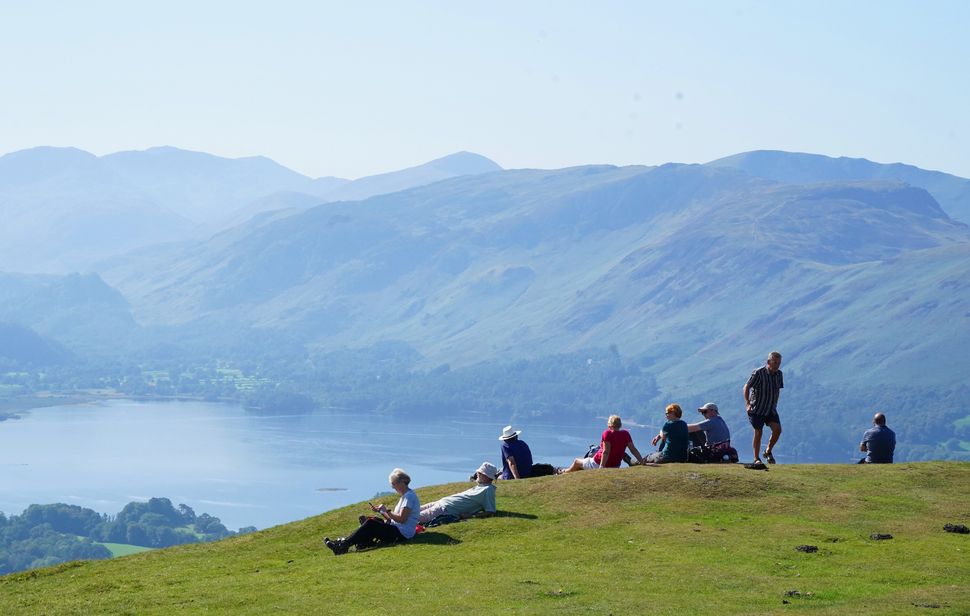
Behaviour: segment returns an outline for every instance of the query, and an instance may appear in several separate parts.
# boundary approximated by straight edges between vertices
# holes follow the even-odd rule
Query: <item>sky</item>
[[[78,147],[98,155],[167,145],[229,157],[262,155],[309,176],[358,177],[400,169],[465,149],[487,156],[506,168],[556,168],[585,164],[646,164],[703,162],[752,149],[778,149],[906,163],[970,178],[970,1],[670,1],[390,2],[105,1],[71,2],[0,0],[0,154],[43,145]]]

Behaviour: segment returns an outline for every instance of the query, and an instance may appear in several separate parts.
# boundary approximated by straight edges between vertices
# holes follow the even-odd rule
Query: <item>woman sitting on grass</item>
[[[688,426],[682,419],[682,408],[677,404],[671,404],[666,407],[665,412],[666,421],[661,430],[652,440],[653,445],[661,444],[660,450],[649,454],[646,458],[646,463],[660,463],[687,462],[688,458],[689,443]]]
[[[634,444],[628,431],[620,429],[622,424],[620,416],[616,415],[611,415],[608,420],[608,428],[601,434],[601,445],[598,451],[590,458],[576,458],[571,466],[562,472],[570,472],[598,468],[618,468],[623,459],[627,448],[634,455],[638,464],[644,460]]]
[[[337,555],[345,554],[351,547],[356,546],[358,550],[403,541],[411,538],[415,535],[420,509],[419,497],[408,487],[411,479],[401,468],[395,468],[389,476],[390,486],[401,496],[393,511],[389,511],[383,503],[378,506],[371,504],[371,509],[381,515],[383,519],[361,516],[361,524],[349,537],[332,540],[328,537],[324,537],[324,543]]]

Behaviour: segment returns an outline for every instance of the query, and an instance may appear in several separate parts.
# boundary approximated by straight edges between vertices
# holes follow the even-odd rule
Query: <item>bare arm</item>
[[[699,424],[688,424],[688,431],[689,433],[701,431]]]
[[[514,456],[508,456],[507,460],[509,467],[514,479],[520,479],[520,475],[516,464]]]
[[[746,411],[750,411],[752,409],[751,404],[749,400],[750,384],[746,383],[743,388],[743,395],[745,403]]]
[[[604,468],[609,457],[611,450],[611,443],[607,442],[603,442],[602,447],[603,447],[600,465],[600,468]]]
[[[643,459],[640,453],[632,441],[628,444],[628,448],[635,457],[639,465],[643,463]]]
[[[390,511],[386,511],[386,516],[389,520],[400,523],[404,523],[408,518],[410,514],[411,508],[405,506],[398,515]]]

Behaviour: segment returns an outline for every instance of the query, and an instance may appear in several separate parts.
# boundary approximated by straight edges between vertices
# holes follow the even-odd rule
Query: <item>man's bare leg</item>
[[[754,455],[754,461],[760,461],[761,457],[760,449],[762,437],[762,429],[754,429],[754,433],[752,443]]]
[[[765,450],[767,454],[771,454],[773,452],[773,448],[777,442],[782,432],[782,429],[780,423],[769,423],[768,425],[771,430],[771,434],[769,438],[768,444]],[[759,442],[760,444],[760,437]]]

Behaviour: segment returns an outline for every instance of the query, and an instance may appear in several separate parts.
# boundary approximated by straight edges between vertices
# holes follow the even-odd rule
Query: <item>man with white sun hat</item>
[[[445,515],[452,516],[456,519],[466,519],[470,517],[488,517],[496,513],[496,489],[494,482],[498,474],[498,470],[492,463],[484,462],[476,471],[476,485],[462,492],[445,497],[438,500],[421,506],[418,523],[427,524],[439,516]]]
[[[501,455],[503,464],[501,478],[505,480],[526,478],[531,477],[532,473],[533,460],[531,451],[527,443],[518,438],[522,430],[514,430],[510,424],[504,428],[499,440],[502,440]]]

